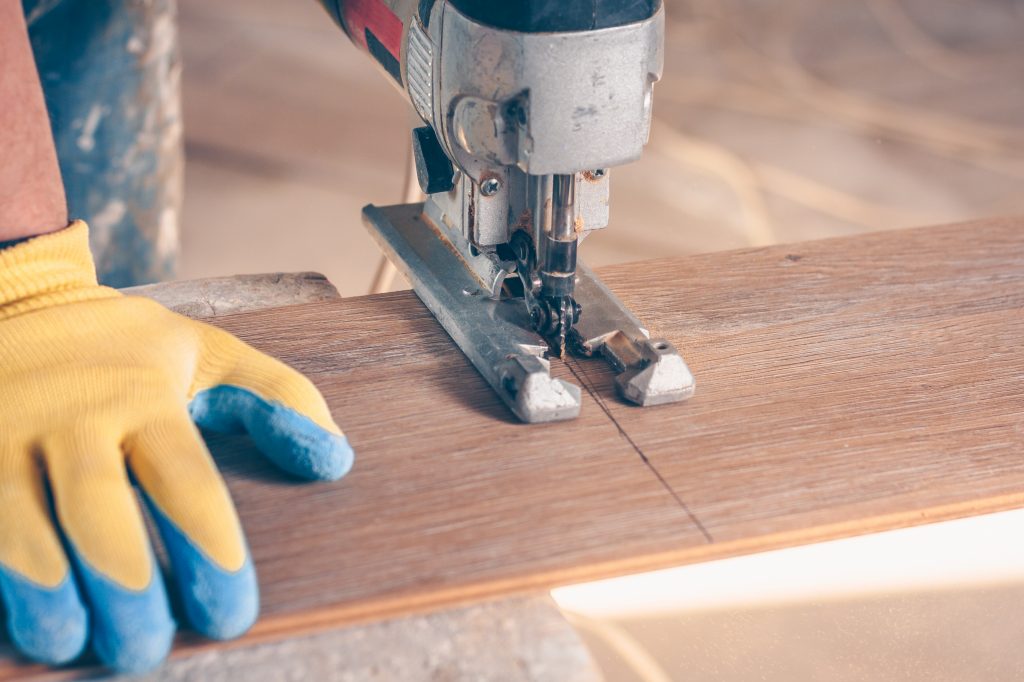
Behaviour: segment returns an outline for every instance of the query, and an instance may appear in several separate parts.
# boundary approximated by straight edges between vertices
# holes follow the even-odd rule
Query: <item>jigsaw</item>
[[[694,393],[695,380],[679,352],[666,339],[652,338],[643,325],[578,258],[579,245],[589,234],[608,226],[611,168],[639,159],[650,134],[653,88],[662,74],[665,18],[661,0],[320,0],[334,19],[405,95],[424,124],[411,132],[418,181],[427,198],[424,203],[364,208],[364,222],[387,255],[485,379],[519,418],[527,422],[545,422],[578,417],[582,400],[579,387],[550,375],[550,358],[571,354],[605,357],[617,372],[616,383],[622,398],[647,407],[686,399]]]

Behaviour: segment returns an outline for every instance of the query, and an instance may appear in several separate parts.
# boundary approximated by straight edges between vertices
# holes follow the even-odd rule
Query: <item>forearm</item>
[[[43,94],[30,43],[20,0],[0,0],[0,242],[58,230],[68,225],[68,213],[64,189]]]

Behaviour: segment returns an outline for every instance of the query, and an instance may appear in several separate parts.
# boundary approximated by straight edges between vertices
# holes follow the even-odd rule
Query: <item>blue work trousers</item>
[[[178,250],[183,170],[180,92],[180,62],[175,21],[176,0],[22,0],[51,120],[72,219],[85,219],[91,226],[91,244],[102,284],[121,287],[171,278]]]

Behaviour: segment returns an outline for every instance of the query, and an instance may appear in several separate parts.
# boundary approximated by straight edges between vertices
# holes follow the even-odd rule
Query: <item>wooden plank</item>
[[[575,422],[541,426],[517,425],[428,314],[409,293],[320,303],[222,318],[217,323],[307,373],[321,388],[360,456],[355,471],[341,484],[308,486],[281,479],[241,438],[216,439],[214,447],[246,526],[262,582],[264,617],[245,641],[275,639],[347,623],[584,580],[1024,505],[1024,240],[1024,220],[997,220],[614,267],[601,271],[611,286],[658,330],[684,350],[699,381],[698,394],[690,403],[645,410],[623,405],[611,394],[611,375],[598,360],[556,365],[556,373],[587,385],[583,416]],[[10,661],[2,662],[0,680],[30,671]],[[202,646],[190,640],[177,656]]]
[[[919,229],[645,264],[643,287],[636,284],[636,270],[626,265],[602,271],[610,285],[684,350],[698,381],[698,397],[669,416],[626,407],[604,393],[603,404],[718,544],[738,544],[752,550],[1017,506],[1024,500],[1024,241],[1021,220],[1001,220],[931,229]],[[593,382],[607,387],[607,372],[601,372]]]

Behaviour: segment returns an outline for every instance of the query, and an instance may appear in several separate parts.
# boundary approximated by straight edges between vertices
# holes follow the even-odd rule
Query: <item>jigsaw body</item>
[[[405,94],[425,125],[413,131],[412,142],[420,185],[427,196],[425,204],[365,208],[363,217],[378,242],[471,361],[518,416],[531,423],[576,417],[580,408],[580,388],[550,376],[548,357],[571,353],[605,356],[617,370],[619,392],[632,403],[651,405],[685,399],[694,392],[693,376],[669,342],[652,338],[638,321],[577,258],[578,245],[592,232],[608,226],[610,168],[639,159],[649,134],[654,83],[660,78],[663,61],[664,12],[661,0],[508,0],[322,0],[355,43],[366,50]]]

